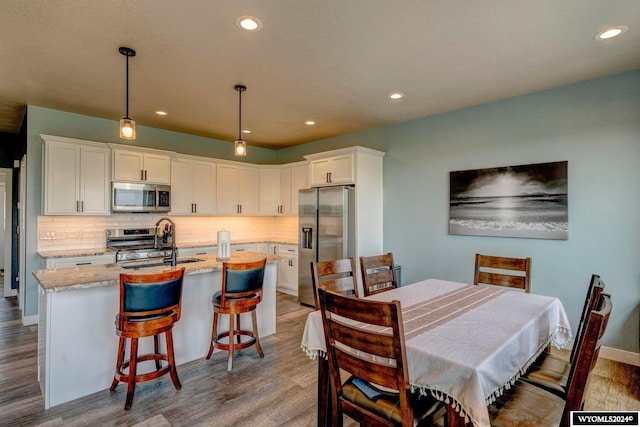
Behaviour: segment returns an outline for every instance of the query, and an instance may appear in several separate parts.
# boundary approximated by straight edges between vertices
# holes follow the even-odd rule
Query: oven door
[[[112,185],[112,212],[158,212],[158,193],[156,185],[137,183],[126,183],[114,182]]]

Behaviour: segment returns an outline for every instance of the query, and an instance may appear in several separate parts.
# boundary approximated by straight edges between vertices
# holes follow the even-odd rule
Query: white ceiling
[[[0,131],[18,132],[26,104],[117,120],[125,115],[125,57],[117,53],[120,46],[132,47],[138,54],[130,60],[130,115],[138,124],[232,141],[237,138],[238,96],[233,86],[240,83],[248,86],[243,95],[243,127],[254,131],[243,138],[251,145],[278,148],[467,107],[505,98],[640,68],[640,0],[488,0],[476,1],[426,0],[161,0],[0,0]],[[244,33],[234,25],[240,15],[254,15],[264,22],[260,32]],[[611,25],[627,25],[630,30],[614,40],[595,41],[594,34]],[[386,97],[392,90],[406,93],[404,100],[392,102]],[[160,108],[170,114],[161,118],[153,113]],[[312,128],[303,123],[310,119],[318,123]]]

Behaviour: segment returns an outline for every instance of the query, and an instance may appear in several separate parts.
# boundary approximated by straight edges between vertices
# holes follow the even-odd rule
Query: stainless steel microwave
[[[133,212],[137,213],[146,212],[170,212],[170,185],[140,183],[118,182],[112,182],[112,213],[122,213]]]

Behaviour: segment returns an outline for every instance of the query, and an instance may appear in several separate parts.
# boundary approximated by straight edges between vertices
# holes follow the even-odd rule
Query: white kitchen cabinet
[[[43,201],[43,214],[48,215],[108,215],[110,211],[110,164],[111,154],[110,150],[105,144],[47,135],[40,135],[45,142],[44,146]]]
[[[217,254],[217,246],[213,245],[208,246],[192,247],[183,248],[178,247],[178,257],[197,257],[198,255]]]
[[[279,215],[283,214],[283,206],[281,202],[281,176],[286,174],[287,171],[281,171],[280,168],[260,168],[260,215]]]
[[[325,157],[317,157],[310,161],[309,168],[310,186],[314,187],[321,186],[354,184],[354,153],[343,154]],[[313,156],[305,156],[305,158],[310,158]]]
[[[299,190],[309,188],[309,167],[306,162],[301,164],[296,164],[290,167],[291,171],[291,192],[290,203],[288,211],[289,215],[298,216],[298,194]]]
[[[230,247],[231,252],[249,251],[256,252],[257,250],[257,246],[254,242],[249,244],[231,244]]]
[[[259,215],[260,211],[260,172],[258,168],[242,167],[234,165],[219,163],[217,167],[216,198],[216,211],[218,214],[231,215],[241,214],[242,215]]]
[[[116,148],[113,151],[113,181],[126,181],[155,183],[170,184],[171,178],[171,158],[170,153],[162,151],[151,150],[147,151]]]
[[[96,265],[111,264],[115,263],[115,253],[111,253],[109,254],[93,255],[69,257],[51,258],[46,259],[46,268],[49,269],[71,267],[90,265]]]
[[[185,156],[175,156],[171,162],[171,214],[196,214],[200,215],[211,214],[215,214],[216,168],[216,163],[202,159],[196,159]]]
[[[278,272],[276,290],[295,296],[299,295],[298,294],[298,246],[289,244],[270,244],[271,251],[269,252],[279,255],[290,257],[289,260],[278,263]]]
[[[256,243],[256,252],[267,254],[269,253],[269,244],[267,243]]]

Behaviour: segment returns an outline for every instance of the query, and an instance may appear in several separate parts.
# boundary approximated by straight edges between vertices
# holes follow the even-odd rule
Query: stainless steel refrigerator
[[[344,186],[324,187],[299,191],[299,286],[298,295],[300,303],[313,306],[314,302],[310,262],[315,261],[321,261],[341,259],[355,255],[355,211],[355,191],[354,187]]]

